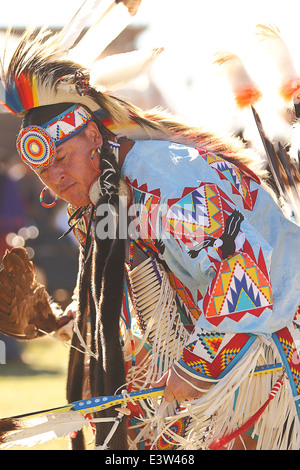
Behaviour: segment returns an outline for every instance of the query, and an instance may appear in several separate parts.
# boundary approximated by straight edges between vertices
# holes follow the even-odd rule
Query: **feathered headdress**
[[[243,164],[257,166],[253,157],[237,139],[217,136],[204,128],[190,127],[177,121],[167,113],[156,109],[144,112],[132,104],[117,97],[107,90],[115,89],[135,78],[161,53],[162,49],[153,49],[149,51],[135,51],[124,54],[116,54],[107,58],[99,59],[100,54],[105,48],[127,25],[137,10],[141,0],[85,0],[82,6],[68,24],[58,33],[52,36],[46,28],[37,33],[31,30],[25,32],[10,60],[2,60],[0,83],[0,102],[12,113],[23,116],[30,108],[59,103],[74,103],[84,106],[100,119],[105,127],[116,135],[123,134],[132,139],[145,139],[154,138],[171,140],[176,142],[201,146],[213,152],[220,152],[231,161],[239,165]],[[43,154],[47,146],[47,142],[34,140],[34,145],[26,147],[31,149],[40,148]],[[92,18],[93,23],[82,38],[82,34]],[[32,154],[34,161],[36,156]]]
[[[123,54],[117,54],[113,57],[98,60],[99,56],[105,48],[127,25],[137,10],[141,0],[126,0],[122,1],[104,0],[86,0],[71,21],[58,33],[52,36],[51,31],[44,28],[37,33],[31,30],[25,32],[10,59],[8,65],[2,59],[1,68],[0,91],[0,101],[10,113],[22,115],[32,108],[66,102],[82,104],[94,112],[100,108],[115,122],[128,122],[128,113],[117,99],[113,99],[103,91],[115,87],[117,81],[120,86],[120,76],[125,77],[127,81],[136,77],[160,53],[161,49]],[[98,19],[88,30],[81,40],[77,40],[92,17]],[[102,94],[96,91],[100,86]]]
[[[70,137],[83,128],[92,117],[91,113],[97,113],[97,116],[109,130],[117,134],[142,129],[133,119],[134,107],[110,95],[106,90],[123,84],[135,78],[158,56],[162,49],[156,49],[116,55],[100,60],[99,56],[108,44],[126,27],[137,10],[141,0],[86,0],[72,19],[61,31],[54,35],[44,27],[38,32],[28,29],[20,39],[19,43],[6,65],[5,55],[1,63],[0,92],[0,101],[9,112],[21,116],[33,108],[63,103],[70,103],[70,108],[53,123],[52,121],[39,126],[29,127],[18,136],[17,148],[24,162],[35,168],[47,167],[55,160],[56,144]],[[87,32],[81,37],[91,18],[96,18],[96,22],[89,26]],[[71,107],[76,103],[77,108]]]

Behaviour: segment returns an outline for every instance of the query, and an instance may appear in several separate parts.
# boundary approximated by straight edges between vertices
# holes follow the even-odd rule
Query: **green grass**
[[[69,348],[57,341],[51,338],[43,338],[34,340],[25,343],[23,355],[23,363],[16,363],[0,364],[0,417],[2,418],[63,405],[66,403],[66,376],[69,352]],[[47,443],[30,448],[32,450],[68,450],[68,438],[62,438],[53,440]],[[14,450],[20,449],[15,446]]]

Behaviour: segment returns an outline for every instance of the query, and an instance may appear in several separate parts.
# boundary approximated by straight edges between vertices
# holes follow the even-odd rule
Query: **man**
[[[111,395],[126,382],[128,390],[151,385],[164,386],[165,410],[143,403],[138,410],[132,410],[131,423],[137,435],[130,434],[130,446],[188,449],[208,448],[217,437],[229,434],[246,419],[250,419],[268,398],[272,388],[285,369],[291,388],[286,384],[257,422],[251,422],[253,436],[258,436],[258,448],[299,447],[298,402],[293,400],[298,394],[298,362],[295,355],[298,330],[296,313],[299,303],[300,276],[296,254],[300,245],[299,228],[285,218],[264,185],[248,166],[253,162],[239,141],[234,139],[227,142],[209,133],[183,125],[163,114],[145,113],[126,102],[95,90],[82,75],[77,65],[46,54],[50,45],[26,36],[11,62],[6,80],[6,105],[22,104],[23,124],[16,143],[21,157],[57,196],[68,201],[71,222],[81,245],[77,288],[78,306],[76,317],[77,328],[84,341],[88,341],[88,325],[92,333],[89,347],[92,352],[89,365],[90,395]],[[83,355],[73,348],[70,358],[68,381],[68,401],[82,399],[85,366]],[[110,443],[111,448],[126,448],[126,429],[121,427]],[[96,443],[101,444],[109,430],[105,424],[97,425]],[[80,433],[73,442],[74,448],[82,448],[82,437]],[[279,406],[282,411],[275,428],[273,419]],[[102,227],[113,221],[113,230],[108,233]],[[124,209],[127,227],[135,228],[124,235]],[[79,334],[73,334],[73,346],[79,346]],[[293,437],[289,442],[286,429],[293,428]],[[154,434],[152,424],[156,422],[159,426]],[[121,342],[119,336],[120,311],[121,315]],[[165,422],[157,419],[164,412]]]
[[[90,192],[93,184],[98,184],[99,172],[98,168],[101,168],[101,153],[92,151],[103,147],[103,138],[101,133],[97,124],[97,118],[94,120],[89,120],[84,128],[77,133],[57,145],[57,151],[55,159],[48,167],[33,169],[46,186],[49,189],[60,198],[65,200],[70,204],[77,207],[81,207],[91,204],[91,198]],[[165,391],[165,398],[169,401],[177,400],[182,401],[199,396],[199,392],[195,393],[195,389],[181,379],[171,370],[168,380],[168,385]],[[50,121],[53,119],[51,114],[52,108],[55,113],[55,117],[62,114],[61,109],[67,106],[67,112],[70,108],[69,104],[64,104],[38,108],[30,111],[29,110],[23,123],[23,128],[29,127],[35,125],[45,125],[44,120],[39,117],[43,115],[50,117]],[[128,153],[134,146],[134,142],[125,138],[120,138],[119,152],[118,171],[121,171],[124,162]],[[200,380],[195,380],[195,384],[201,387],[208,385]],[[101,126],[102,131],[107,138],[113,135]],[[171,391],[174,386],[174,393]],[[91,156],[93,153],[93,162]],[[178,386],[178,392],[175,390]]]

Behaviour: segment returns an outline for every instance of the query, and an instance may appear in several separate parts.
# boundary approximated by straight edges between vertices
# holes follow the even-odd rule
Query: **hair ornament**
[[[88,92],[90,86],[88,77],[80,70],[78,70],[75,72],[74,79],[75,85],[77,92],[80,96],[86,96],[86,95]]]

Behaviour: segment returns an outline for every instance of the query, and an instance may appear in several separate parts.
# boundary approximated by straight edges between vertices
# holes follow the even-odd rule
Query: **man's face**
[[[92,165],[91,155],[93,150],[102,145],[102,137],[95,123],[91,120],[85,129],[61,144],[57,148],[57,154],[54,162],[47,169],[36,170],[36,172],[45,185],[49,188],[60,198],[65,200],[75,206],[83,206],[90,203],[89,190],[92,183],[99,175]],[[97,168],[99,168],[99,155],[96,151],[94,160]]]

